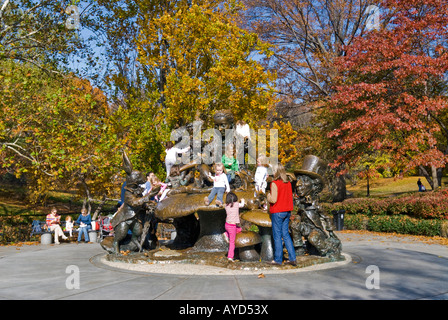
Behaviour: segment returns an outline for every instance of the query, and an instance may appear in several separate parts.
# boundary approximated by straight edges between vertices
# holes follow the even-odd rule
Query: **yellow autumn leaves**
[[[230,5],[219,7],[211,1],[200,1],[200,4],[194,4],[165,13],[156,18],[147,16],[141,22],[142,26],[138,41],[138,47],[141,63],[151,68],[159,68],[161,72],[157,80],[159,85],[164,84],[161,93],[164,104],[163,113],[167,124],[174,124],[183,119],[188,122],[198,115],[210,125],[214,110],[231,109],[237,119],[244,118],[254,124],[265,117],[267,109],[274,104],[273,90],[270,85],[274,75],[266,72],[258,62],[250,58],[251,52],[268,53],[268,46],[260,42],[256,35],[244,31],[237,26],[235,8]]]

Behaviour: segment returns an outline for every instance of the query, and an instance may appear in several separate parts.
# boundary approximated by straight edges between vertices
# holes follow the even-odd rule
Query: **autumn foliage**
[[[242,9],[237,0],[220,3],[215,1],[201,0],[188,5],[180,2],[175,6],[155,17],[148,11],[139,22],[142,28],[137,43],[140,63],[151,70],[158,69],[160,77],[152,80],[157,81],[160,97],[160,114],[155,122],[162,121],[173,129],[175,124],[192,122],[200,118],[209,126],[213,126],[212,117],[216,110],[231,109],[236,119],[243,119],[252,125],[265,118],[268,110],[274,102],[271,84],[274,75],[266,71],[259,62],[252,58],[253,53],[269,54],[269,46],[261,42],[255,34],[247,32],[238,26],[238,12]]]
[[[444,76],[448,70],[448,51],[447,42],[448,8],[445,1],[435,0],[414,0],[410,1],[384,0],[380,5],[382,12],[380,30],[374,30],[362,37],[357,37],[350,46],[346,46],[347,54],[338,61],[340,76],[336,94],[332,97],[330,110],[337,124],[328,136],[338,141],[338,147],[341,153],[334,166],[344,163],[353,164],[360,160],[362,156],[382,153],[389,154],[395,166],[407,170],[420,165],[430,165],[443,168],[448,161],[446,147],[448,132],[443,124],[448,108]]]
[[[2,166],[19,176],[26,176],[32,200],[40,200],[45,197],[46,191],[62,187],[66,189],[77,187],[86,198],[99,197],[112,187],[110,178],[119,171],[119,153],[117,140],[110,133],[110,112],[104,93],[100,90],[92,87],[89,81],[70,75],[66,77],[49,77],[41,69],[28,65],[9,61],[0,64],[0,135]]]
[[[380,29],[365,32],[366,8],[370,2],[351,0],[323,1],[230,0],[226,1],[196,0],[157,1],[153,0],[104,0],[86,1],[86,14],[96,12],[85,19],[107,38],[104,56],[110,65],[89,80],[68,73],[61,67],[69,58],[68,54],[80,50],[77,31],[59,30],[60,23],[66,19],[64,12],[59,12],[52,23],[39,30],[39,38],[31,28],[20,36],[28,27],[41,25],[34,11],[29,13],[28,25],[17,32],[8,27],[25,13],[17,6],[19,2],[31,7],[33,0],[16,2],[0,14],[8,45],[0,44],[0,152],[1,169],[27,177],[35,201],[49,189],[80,187],[87,198],[100,198],[118,188],[121,172],[120,152],[127,150],[136,169],[164,174],[164,142],[170,139],[171,130],[202,119],[204,129],[212,127],[215,110],[230,109],[236,120],[246,120],[252,129],[278,129],[278,156],[282,163],[300,167],[303,156],[313,153],[332,162],[333,171],[341,174],[368,159],[372,172],[379,163],[405,172],[420,166],[442,169],[448,162],[448,110],[447,97],[448,51],[448,7],[443,0],[381,0],[376,3],[381,10]],[[306,102],[306,110],[313,114],[308,127],[298,128],[279,116],[272,122],[266,121],[280,99],[291,103]],[[96,64],[88,51],[82,51],[87,67]],[[105,86],[106,93],[96,87],[94,81]],[[43,13],[51,16],[52,3]],[[32,45],[37,41],[46,45],[38,48]],[[61,9],[68,1],[56,1]],[[345,187],[337,190],[345,198]],[[46,65],[45,73],[39,65]]]

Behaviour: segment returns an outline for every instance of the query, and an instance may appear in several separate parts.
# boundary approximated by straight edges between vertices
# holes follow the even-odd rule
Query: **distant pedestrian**
[[[419,191],[419,192],[423,192],[427,190],[426,189],[422,182],[421,181],[420,177],[417,182],[418,187]]]
[[[237,160],[234,156],[234,152],[232,144],[225,147],[225,153],[222,157],[221,161],[224,166],[224,167],[228,180],[229,183],[233,183],[233,182],[235,178],[235,173],[239,171],[239,165]]]
[[[123,206],[124,202],[125,195],[126,189],[125,190],[126,185],[126,181],[124,181],[121,188],[120,201],[118,201],[117,206],[118,208],[122,206]]]

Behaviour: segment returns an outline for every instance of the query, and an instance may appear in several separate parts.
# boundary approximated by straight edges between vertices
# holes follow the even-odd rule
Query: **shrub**
[[[31,226],[32,220],[27,217],[16,216],[11,217],[0,217],[0,243],[3,244],[14,242],[28,241],[30,240]]]
[[[326,207],[329,211],[342,209],[346,211],[346,214],[362,214],[370,216],[379,215],[406,215],[417,218],[426,219],[448,219],[448,195],[445,190],[440,192],[421,193],[392,198],[381,199],[379,198],[364,198],[348,199],[340,203],[333,204]]]
[[[428,236],[439,236],[441,228],[441,220],[430,220],[418,219],[412,218],[408,216],[400,215],[402,216],[373,216],[369,218],[367,228],[369,231],[382,232],[393,232],[401,234],[419,235]]]
[[[355,214],[357,215],[345,215],[344,218],[344,228],[351,230],[366,230],[367,228],[368,217],[365,215],[359,214]]]
[[[430,236],[438,236],[442,235],[444,221],[437,219],[418,219],[403,215],[376,215],[370,216],[359,214],[355,215],[345,215],[344,227],[349,230],[366,230],[376,232],[384,232],[415,235]]]

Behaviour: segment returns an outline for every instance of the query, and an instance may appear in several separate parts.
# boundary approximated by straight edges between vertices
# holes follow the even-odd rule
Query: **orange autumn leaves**
[[[59,186],[73,187],[80,182],[88,186],[91,196],[110,187],[106,180],[119,169],[113,165],[115,154],[118,154],[117,143],[109,133],[109,111],[105,96],[100,90],[93,88],[89,82],[72,76],[48,78],[43,71],[31,66],[6,62],[1,65],[3,69],[3,81],[0,87],[0,96],[4,98],[0,104],[1,123],[4,128],[1,139],[3,166],[16,173],[17,176],[26,175],[29,182],[31,200],[36,201],[44,196],[46,191]],[[32,74],[29,78],[23,74]]]
[[[383,0],[380,5],[385,13],[382,20],[390,23],[377,31],[373,31],[362,37],[357,37],[353,43],[347,47],[347,55],[339,59],[338,64],[341,75],[336,93],[332,98],[329,109],[339,121],[337,126],[328,136],[339,141],[339,148],[343,154],[333,165],[344,163],[352,164],[358,161],[362,155],[380,152],[390,155],[396,165],[407,170],[419,165],[444,167],[448,161],[448,156],[442,147],[448,140],[448,132],[445,127],[448,105],[445,94],[446,86],[444,76],[448,71],[448,48],[446,48],[446,26],[448,22],[448,10],[445,4],[437,0],[427,0],[424,6],[421,1],[409,1]]]

